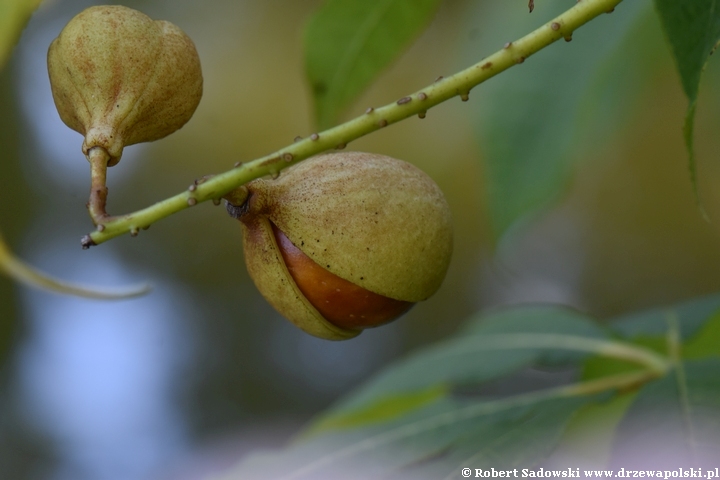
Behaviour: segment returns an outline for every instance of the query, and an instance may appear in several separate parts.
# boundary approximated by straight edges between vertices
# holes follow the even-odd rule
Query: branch
[[[601,14],[611,12],[623,0],[579,0],[576,5],[551,21],[518,40],[505,44],[503,48],[480,62],[447,78],[440,78],[434,83],[395,102],[376,109],[368,108],[364,114],[338,126],[310,136],[264,157],[257,159],[211,178],[199,184],[192,185],[188,190],[136,212],[113,218],[99,225],[97,230],[82,238],[83,249],[129,232],[135,234],[142,229],[163,218],[204,201],[211,200],[216,202],[234,189],[248,182],[266,175],[276,176],[283,169],[300,161],[330,149],[342,149],[350,142],[377,130],[415,115],[423,119],[428,109],[459,95],[463,101],[467,101],[472,88],[513,66],[522,63],[532,55],[551,44],[563,38],[569,42],[575,30]]]

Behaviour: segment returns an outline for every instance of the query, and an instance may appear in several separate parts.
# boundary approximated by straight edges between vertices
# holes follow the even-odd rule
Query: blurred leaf
[[[575,311],[560,307],[540,307],[534,306],[500,311],[473,318],[459,334],[450,339],[436,344],[408,357],[382,373],[362,387],[352,396],[328,412],[329,416],[355,415],[357,410],[365,406],[372,405],[389,395],[404,392],[418,392],[440,386],[448,387],[475,384],[504,376],[545,359],[565,360],[582,358],[577,353],[559,352],[551,347],[541,348],[533,334],[542,334],[542,338],[553,337],[571,342],[575,339],[604,339],[607,335],[604,330],[587,317]]]
[[[51,277],[44,273],[31,267],[13,255],[0,235],[0,273],[4,273],[15,280],[28,286],[58,293],[96,299],[112,300],[129,298],[147,294],[151,289],[150,285],[144,284],[134,286],[103,289],[95,286],[82,286]]]
[[[568,309],[538,306],[509,309],[475,317],[457,336],[408,357],[389,369],[319,419],[310,429],[286,450],[251,456],[221,479],[230,480],[261,478],[298,479],[334,478],[353,479],[398,478],[417,479],[460,478],[461,468],[503,469],[560,466],[577,468],[579,459],[595,466],[618,461],[618,452],[642,449],[647,445],[667,446],[664,459],[672,459],[667,449],[677,452],[691,443],[701,459],[707,450],[717,453],[720,422],[720,359],[686,362],[683,376],[670,372],[662,379],[638,386],[638,394],[624,392],[612,397],[612,378],[606,375],[600,380],[607,392],[588,396],[587,383],[535,390],[512,396],[502,396],[490,389],[472,391],[456,387],[472,385],[478,387],[499,376],[505,377],[523,367],[550,361],[576,367],[585,357],[564,352],[587,342],[606,343],[606,331],[578,313]],[[715,335],[717,319],[711,314],[718,300],[715,296],[664,310],[677,316],[687,332],[700,331],[688,344],[704,345],[703,335]],[[634,325],[629,331],[653,344],[652,331],[640,336],[639,324],[651,330],[655,329],[656,312],[624,317],[621,324]]]
[[[38,7],[42,0],[0,0],[0,68],[2,68],[7,60],[22,31],[34,10]]]
[[[720,38],[720,0],[694,0],[690,2],[678,2],[674,0],[655,0],[655,5],[670,44],[681,79],[683,89],[690,100],[697,98],[701,74],[711,53]]]
[[[597,355],[589,358],[583,363],[583,380],[590,380],[640,370],[642,367],[635,363],[625,360]],[[646,349],[657,353],[665,357],[668,352],[667,339],[664,334],[663,336],[638,336],[628,340],[633,344]]]
[[[687,415],[681,402],[676,374],[671,375],[641,389],[641,393],[623,420],[618,442],[614,446],[615,467],[626,466],[629,458],[639,468],[657,468],[661,458],[668,467],[682,465],[696,454],[684,450],[690,434],[683,416]],[[720,356],[720,296],[713,295],[680,304],[622,316],[611,322],[611,328],[635,343],[660,352],[667,351],[667,334],[669,319],[674,316],[678,321],[684,342],[682,352],[685,359],[703,359]],[[686,362],[687,387],[690,399],[691,416],[698,412],[701,418],[691,418],[692,424],[708,422],[712,425],[720,425],[720,401],[711,400],[712,408],[708,408],[708,395],[717,397],[720,384],[719,365],[715,359],[707,362]],[[635,370],[639,367],[627,362],[597,356],[588,359],[584,365],[583,379],[591,379]],[[713,440],[716,452],[720,446],[720,438],[716,435]],[[706,438],[701,441],[711,441]]]
[[[696,0],[688,1],[666,0],[655,0],[655,5],[665,32],[669,41],[685,93],[689,101],[683,132],[689,156],[689,164],[691,179],[696,196],[698,196],[693,140],[694,121],[701,75],[709,58],[720,39],[720,0]]]
[[[652,309],[616,317],[609,322],[609,326],[612,331],[632,343],[663,354],[667,354],[667,339],[668,323],[671,317],[676,318],[680,327],[681,337],[685,340],[682,349],[683,356],[691,360],[716,355],[720,352],[720,295],[712,295],[676,305]],[[599,356],[592,356],[583,363],[583,379],[587,380],[637,370],[637,365],[626,361]]]
[[[567,467],[568,465],[581,466],[585,468],[606,468],[612,452],[616,428],[635,399],[636,392],[618,395],[606,402],[589,404],[578,410],[572,418],[548,464],[548,469]]]
[[[618,62],[617,55],[632,55],[632,48],[625,52],[626,41],[634,41],[628,33],[649,6],[649,1],[622,2],[612,15],[597,18],[575,33],[571,43],[560,42],[547,48],[478,89],[478,130],[487,174],[489,205],[495,235],[499,238],[518,221],[555,201],[567,185],[575,162],[571,155],[574,147],[587,141],[588,132],[608,131],[608,125],[617,127],[624,105],[618,90],[635,87],[637,74],[633,69],[617,69],[608,74],[608,66]],[[485,6],[477,16],[485,35],[491,38],[514,38],[567,9],[567,2],[554,1],[543,4],[542,19],[532,16],[518,17],[509,2],[498,3],[490,13]],[[599,108],[587,111],[598,104],[592,100],[604,95],[611,88],[614,95]],[[491,31],[512,24],[512,31]],[[628,82],[613,80],[618,76],[630,78]],[[600,78],[609,78],[608,82],[598,83]]]
[[[617,359],[600,356],[594,356],[587,359],[584,363],[582,376],[583,380],[591,380],[608,376],[636,371],[642,368],[636,364]]]
[[[34,11],[40,4],[42,0],[0,0],[0,69],[4,66],[23,29]],[[21,262],[11,254],[0,235],[0,271],[20,281],[37,287],[43,284],[43,288],[59,290],[64,289],[74,289],[78,293],[85,290],[65,284],[57,280],[49,278],[30,268]]]
[[[599,398],[591,396],[578,396],[576,391],[564,387],[542,390],[496,399],[492,395],[452,391],[456,387],[478,385],[536,363],[547,361],[574,365],[587,354],[583,342],[603,343],[606,332],[582,314],[563,307],[533,306],[500,311],[476,317],[455,337],[411,356],[385,372],[323,416],[288,450],[282,453],[255,456],[235,469],[227,478],[338,478],[339,472],[357,472],[357,478],[375,478],[392,473],[393,478],[442,478],[459,472],[464,463],[495,468],[532,465],[547,456],[561,436],[565,425],[579,407]]]
[[[306,71],[313,93],[316,118],[319,128],[324,129],[336,124],[340,115],[383,69],[389,65],[427,25],[437,9],[441,0],[329,0],[312,16],[305,33],[305,55]]]
[[[366,408],[355,411],[345,415],[332,415],[326,416],[313,424],[306,435],[315,435],[326,430],[345,429],[383,422],[406,414],[413,410],[423,407],[447,395],[447,388],[436,386],[423,391],[386,396],[382,399]]]
[[[689,359],[700,359],[715,356],[720,356],[720,312],[716,312],[697,334],[685,343],[682,349],[683,357]]]
[[[649,337],[653,336],[665,338],[668,327],[668,319],[672,315],[677,318],[680,328],[681,337],[686,340],[697,333],[716,312],[720,310],[720,295],[710,295],[674,305],[650,309],[645,311],[619,316],[610,321],[609,327],[620,336],[630,339],[638,337]]]
[[[462,467],[509,469],[519,466],[532,466],[547,456],[557,442],[574,411],[599,397],[583,397],[565,398],[559,390],[548,393],[523,395],[508,399],[473,402],[447,399],[394,421],[379,426],[333,433],[302,442],[280,454],[254,455],[221,478],[225,480],[270,478],[277,479],[368,479],[386,478],[429,479],[458,478]]]
[[[687,403],[684,402],[682,392],[679,388],[680,382],[674,373],[643,388],[619,426],[615,443],[611,468],[644,468],[661,469],[683,467],[717,466],[717,455],[720,449],[720,359],[689,361],[685,363]]]

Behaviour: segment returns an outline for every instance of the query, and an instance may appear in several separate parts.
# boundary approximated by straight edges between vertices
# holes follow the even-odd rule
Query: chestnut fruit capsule
[[[439,288],[447,271],[452,251],[452,228],[449,207],[439,187],[423,172],[411,164],[382,155],[354,152],[322,154],[289,168],[275,180],[257,179],[245,185],[247,196],[242,205],[228,204],[228,211],[242,222],[245,259],[249,273],[262,294],[280,313],[306,332],[322,338],[337,340],[352,338],[364,329],[390,322],[409,310],[414,303],[428,298]]]
[[[52,43],[48,52],[48,69],[54,100],[61,118],[66,125],[84,136],[83,153],[88,156],[92,148],[99,147],[108,154],[107,166],[115,165],[120,159],[124,146],[163,138],[181,127],[191,118],[202,96],[202,76],[198,54],[192,41],[181,29],[167,21],[154,21],[142,13],[124,6],[95,6],[85,10],[72,19]]]

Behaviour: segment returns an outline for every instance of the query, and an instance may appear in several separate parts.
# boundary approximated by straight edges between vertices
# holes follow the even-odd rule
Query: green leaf
[[[574,411],[586,404],[599,400],[598,396],[568,397],[558,390],[527,394],[500,400],[480,401],[446,399],[396,420],[379,426],[327,434],[295,445],[282,453],[256,455],[245,461],[221,478],[225,480],[265,478],[284,479],[351,478],[368,480],[377,478],[422,479],[456,478],[462,467],[508,469],[533,466],[546,457],[559,440]]]
[[[504,376],[541,361],[567,362],[577,361],[586,354],[573,351],[573,342],[585,339],[604,339],[608,334],[590,319],[575,311],[563,307],[535,306],[503,310],[474,317],[457,336],[411,355],[384,372],[359,389],[355,394],[332,409],[328,414],[334,416],[348,414],[353,415],[360,408],[374,403],[387,396],[407,392],[420,392],[435,387],[454,387],[476,384]],[[558,342],[564,343],[566,348],[558,350]]]
[[[232,480],[263,478],[307,480],[319,478],[426,480],[461,478],[461,468],[485,469],[542,468],[561,471],[571,467],[601,468],[609,463],[628,468],[623,452],[632,452],[649,445],[661,449],[664,459],[692,444],[697,458],[715,458],[720,421],[720,358],[686,362],[678,375],[672,370],[654,382],[646,374],[615,377],[613,368],[605,368],[601,379],[549,388],[525,388],[522,393],[507,396],[494,380],[518,381],[517,370],[551,364],[576,370],[592,351],[619,353],[627,345],[607,340],[608,331],[581,314],[570,309],[547,306],[525,306],[475,316],[457,335],[398,362],[324,415],[285,450],[252,455],[219,479]],[[705,355],[711,338],[717,334],[717,297],[710,297],[680,305],[621,318],[612,327],[657,350],[663,350],[658,342],[670,328],[660,312],[674,314],[686,338],[687,350]],[[664,326],[663,336],[654,335],[659,322]]]
[[[682,384],[677,375],[671,374],[662,379],[647,385],[641,391],[619,426],[615,443],[611,468],[644,468],[661,469],[682,467],[717,466],[717,454],[720,450],[720,359],[687,361],[684,366],[686,382]],[[687,398],[683,397],[682,390],[687,390]]]
[[[518,395],[498,397],[497,390],[458,389],[486,384],[489,380],[508,375],[531,365],[545,363],[575,366],[589,353],[606,344],[607,332],[587,317],[571,309],[548,306],[532,306],[497,311],[473,318],[457,336],[414,354],[392,367],[325,414],[285,452],[252,457],[233,470],[227,479],[266,478],[338,478],[341,472],[353,472],[354,478],[384,478],[387,474],[397,478],[450,478],[469,462],[476,468],[510,468],[531,466],[548,456],[561,437],[565,426],[577,409],[601,397],[579,393],[578,389],[563,387],[526,391]]]
[[[607,376],[638,370],[638,366],[629,362],[616,359],[610,359],[600,356],[595,356],[588,359],[584,364],[582,378],[586,380],[590,380]]]
[[[0,272],[7,275],[16,281],[31,287],[53,292],[63,294],[95,299],[112,300],[122,299],[146,295],[152,288],[147,284],[115,288],[102,288],[94,286],[84,286],[71,283],[50,276],[28,265],[18,258],[14,256],[0,234]]]
[[[655,5],[673,53],[684,91],[689,101],[683,131],[686,147],[688,151],[691,180],[696,197],[699,202],[699,194],[697,189],[696,166],[693,143],[694,122],[701,75],[709,58],[720,39],[720,0],[695,0],[689,1],[667,0],[655,0]]]
[[[667,335],[670,319],[676,319],[680,328],[680,335],[683,340],[682,353],[685,358],[696,359],[716,355],[720,352],[720,295],[711,295],[675,305],[656,308],[619,316],[609,321],[611,331],[625,340],[667,356]],[[587,380],[637,370],[638,366],[627,361],[599,356],[592,356],[585,361],[583,367],[583,379]]]
[[[715,312],[710,318],[699,332],[684,344],[682,350],[683,357],[687,359],[700,359],[715,356],[720,356],[720,312]]]
[[[566,467],[570,465],[581,465],[585,468],[606,468],[612,453],[616,428],[636,398],[636,393],[626,393],[614,397],[606,402],[589,404],[578,410],[572,418],[558,444],[557,448],[547,462],[548,469]]]
[[[675,0],[655,0],[655,5],[671,47],[685,93],[689,99],[696,99],[698,94],[701,75],[709,56],[720,38],[720,0],[695,0],[688,2],[679,2]]]
[[[571,43],[560,42],[545,49],[477,89],[475,107],[478,136],[485,166],[490,216],[496,238],[500,238],[518,222],[557,201],[568,185],[575,163],[577,145],[587,146],[587,137],[599,131],[608,132],[609,126],[618,127],[624,105],[622,91],[636,87],[637,68],[617,68],[608,74],[608,66],[618,62],[618,54],[625,55],[626,41],[637,41],[628,34],[650,5],[649,1],[633,0],[619,5],[611,15],[599,17],[575,33]],[[474,19],[486,38],[515,38],[544,21],[548,21],[568,6],[566,1],[543,2],[543,9],[529,16],[519,16],[514,2],[483,3]],[[596,98],[604,98],[599,108],[592,108]],[[477,55],[477,45],[473,44],[472,54]],[[613,95],[606,94],[611,88]]]
[[[711,452],[717,452],[720,447],[719,426],[720,420],[720,359],[720,296],[712,295],[679,304],[621,316],[611,321],[609,326],[613,331],[637,344],[662,352],[667,350],[667,333],[673,318],[677,321],[683,341],[681,353],[686,358],[685,369],[687,400],[683,400],[681,388],[682,378],[672,372],[667,376],[642,388],[618,427],[613,447],[612,461],[609,468],[653,468],[689,466],[691,458],[711,460],[717,453],[708,453],[707,448],[712,447]],[[625,362],[593,357],[585,362],[584,378],[593,378],[632,370],[638,368]]]
[[[9,57],[12,50],[25,26],[34,10],[38,7],[42,0],[0,0],[0,69],[4,66]]]
[[[305,33],[305,56],[306,72],[313,94],[316,118],[319,128],[324,129],[336,124],[341,114],[384,68],[392,62],[426,26],[436,11],[441,0],[329,0],[312,16]]]
[[[447,389],[439,385],[422,391],[385,396],[381,399],[365,408],[356,410],[345,415],[330,415],[322,418],[311,426],[306,435],[311,436],[329,430],[347,429],[384,422],[405,415],[414,410],[435,402],[448,394]]]
[[[668,321],[671,316],[675,317],[679,323],[681,337],[686,340],[697,333],[710,318],[714,314],[720,309],[720,295],[716,294],[692,300],[675,305],[650,309],[645,311],[619,316],[610,321],[609,326],[613,331],[622,337],[630,339],[638,337],[649,337],[654,336],[664,338],[668,329]]]

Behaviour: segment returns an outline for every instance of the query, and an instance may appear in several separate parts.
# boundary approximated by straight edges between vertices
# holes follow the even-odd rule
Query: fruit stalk
[[[88,210],[94,224],[98,226],[112,218],[106,212],[106,206],[108,191],[106,184],[108,162],[110,158],[107,152],[103,149],[99,147],[95,147],[89,150],[88,158],[91,168],[91,187],[88,205]]]

